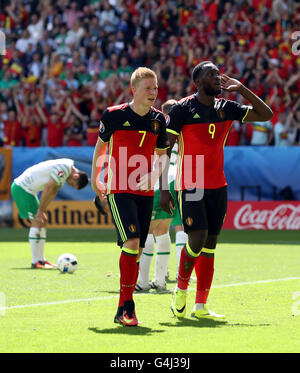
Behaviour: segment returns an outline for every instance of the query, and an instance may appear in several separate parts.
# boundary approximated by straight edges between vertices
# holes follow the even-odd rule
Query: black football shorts
[[[226,215],[227,207],[227,186],[216,189],[203,189],[205,190],[197,189],[177,191],[177,195],[179,208],[185,232],[187,233],[192,230],[208,230],[208,235],[218,235],[220,232]]]
[[[152,215],[153,201],[153,197],[137,195],[129,193],[118,193],[114,194],[110,194],[107,196],[110,209],[118,237],[118,244],[121,248],[124,242],[132,238],[140,238],[140,247],[144,248],[150,225]]]

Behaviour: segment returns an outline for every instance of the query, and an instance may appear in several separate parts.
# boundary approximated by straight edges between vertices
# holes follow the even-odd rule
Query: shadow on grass
[[[149,336],[154,334],[166,332],[163,330],[152,329],[148,327],[144,327],[140,325],[137,327],[128,327],[120,325],[117,326],[113,328],[111,328],[101,329],[97,327],[89,327],[88,330],[98,334],[104,334],[117,335],[121,334],[132,335],[149,335]]]
[[[227,321],[221,320],[223,321],[211,319],[196,320],[188,319],[184,319],[180,320],[175,318],[173,319],[177,322],[176,323],[172,322],[167,322],[159,323],[159,325],[166,327],[187,327],[214,328],[223,326],[227,324]]]
[[[202,320],[186,319],[178,320],[180,319],[175,319],[176,323],[172,322],[160,323],[158,324],[165,327],[187,327],[208,328],[214,328],[226,326],[227,327],[264,327],[272,325],[270,324],[259,324],[237,323],[229,323],[228,321],[224,320],[211,319],[207,318],[203,318]]]

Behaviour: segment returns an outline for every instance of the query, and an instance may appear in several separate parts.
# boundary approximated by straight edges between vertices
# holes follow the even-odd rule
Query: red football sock
[[[197,278],[197,284],[196,299],[195,303],[206,303],[209,293],[211,286],[212,281],[214,272],[214,257],[209,257],[200,255],[195,265],[195,270]]]
[[[119,306],[123,306],[124,301],[133,300],[133,294],[137,278],[137,264],[136,260],[137,256],[132,256],[128,255],[122,251],[120,257],[119,265],[120,267],[120,291]]]
[[[181,252],[179,268],[178,279],[177,287],[182,290],[186,290],[188,287],[190,278],[195,264],[198,258],[196,257],[192,257],[187,254],[185,250],[185,247],[183,247]]]

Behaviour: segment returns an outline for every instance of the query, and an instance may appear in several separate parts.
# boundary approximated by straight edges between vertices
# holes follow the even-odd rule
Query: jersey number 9
[[[208,131],[211,136],[212,140],[214,138],[215,132],[215,125],[216,124],[213,123],[209,124],[209,126]]]

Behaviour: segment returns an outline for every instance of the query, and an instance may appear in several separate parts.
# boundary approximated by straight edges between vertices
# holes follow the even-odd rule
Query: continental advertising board
[[[105,229],[110,229],[114,227],[110,212],[107,216],[101,215],[94,205],[92,201],[68,201],[52,201],[49,205],[47,210],[48,220],[47,228],[73,228],[78,229],[82,228]],[[16,228],[28,227],[30,224],[28,220],[19,218],[18,209],[13,201],[13,223]]]
[[[248,229],[259,230],[300,230],[300,201],[269,201],[265,202],[239,201],[229,201],[228,204],[227,214],[224,222],[223,229],[250,230]],[[105,229],[110,229],[114,228],[113,222],[110,213],[106,216],[101,215],[95,207],[92,201],[54,201],[50,203],[47,213],[48,215],[48,228],[73,228],[77,229],[82,228]],[[13,215],[14,227],[20,227],[29,226],[29,221],[19,219],[17,207],[13,202]]]

